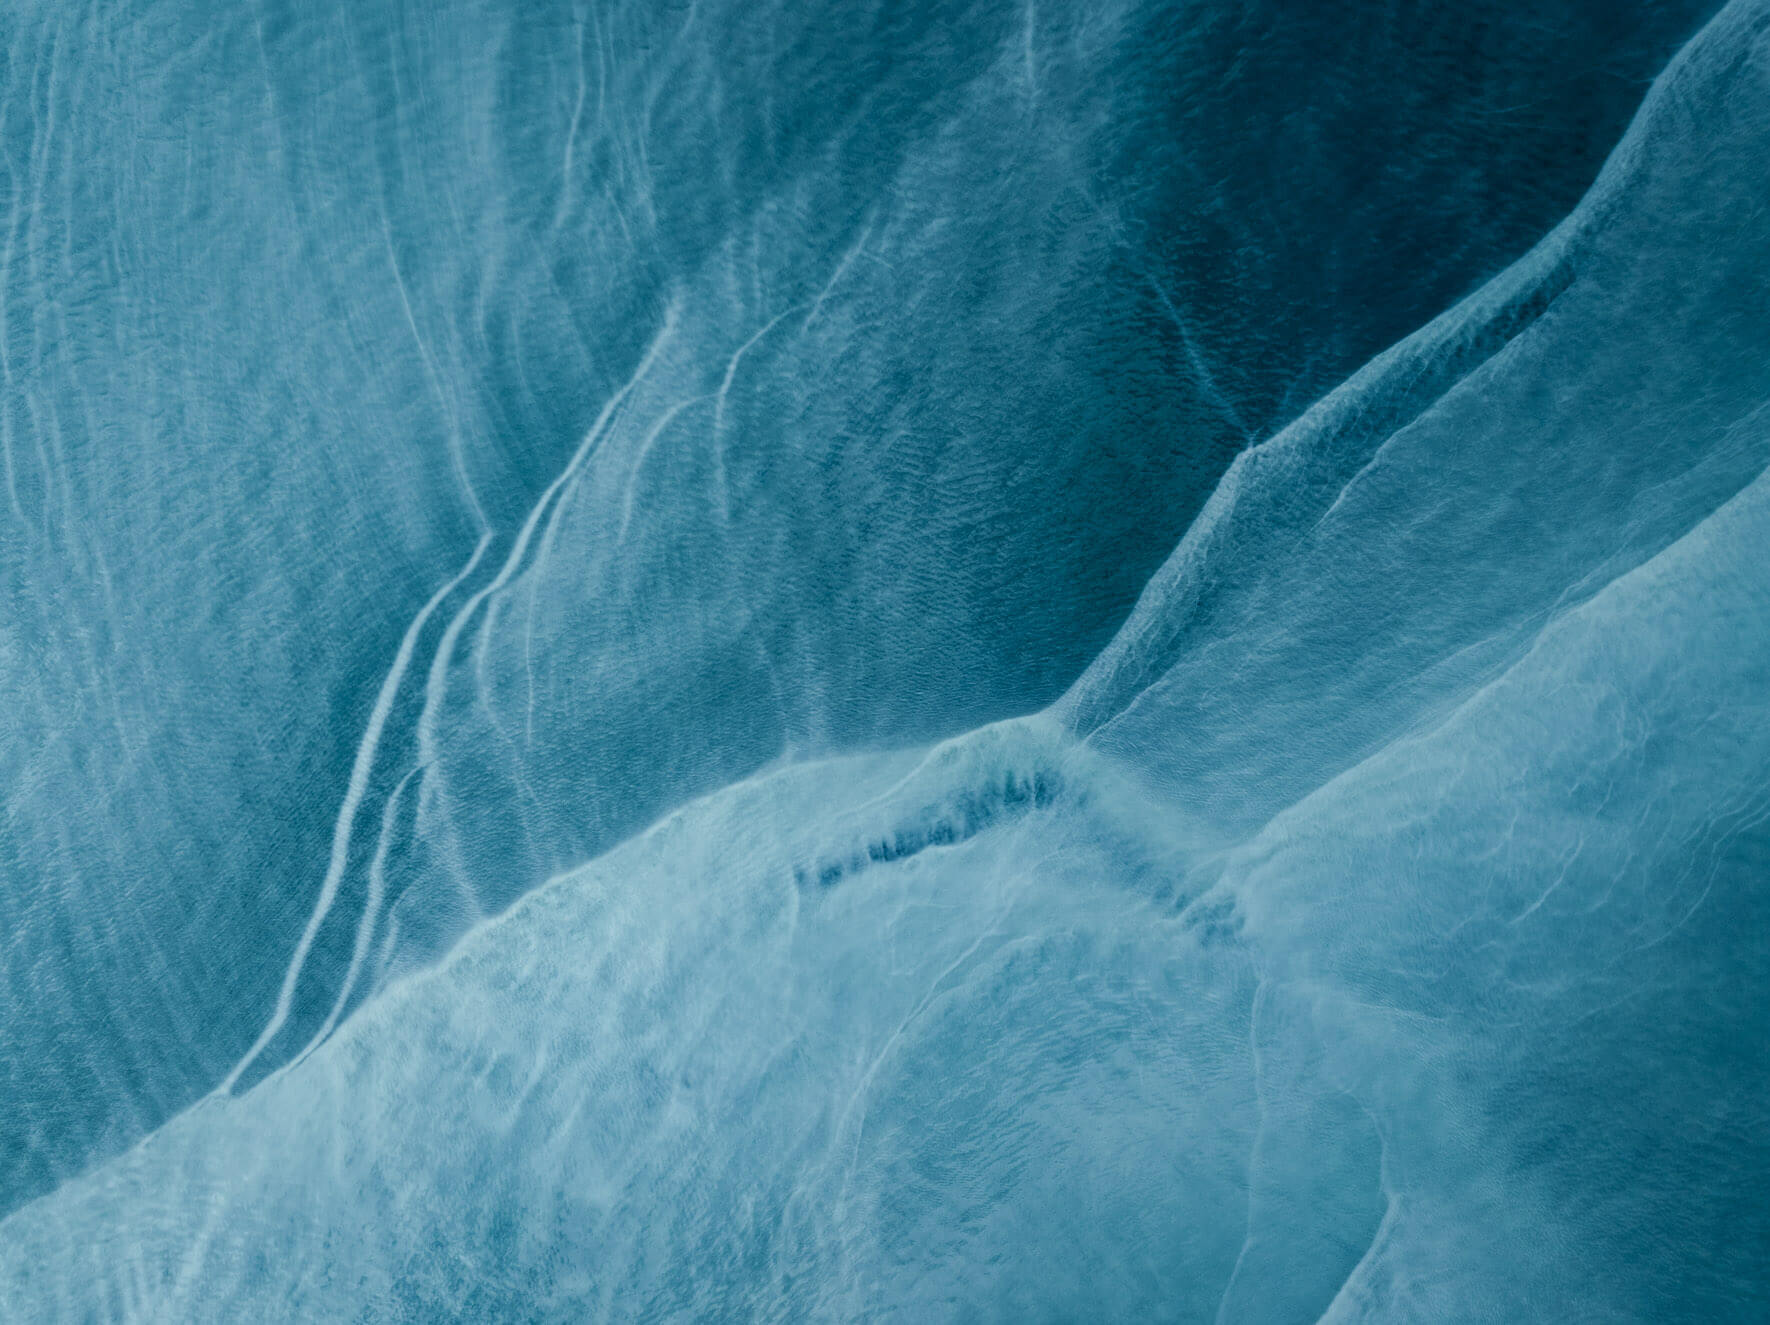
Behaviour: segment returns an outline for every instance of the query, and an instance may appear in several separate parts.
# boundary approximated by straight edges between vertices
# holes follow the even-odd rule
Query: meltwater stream
[[[1625,4],[935,3],[129,3],[109,9],[25,0],[0,17],[0,797],[0,1316],[7,1320],[1759,1320],[1770,1305],[1770,210],[1770,0]]]

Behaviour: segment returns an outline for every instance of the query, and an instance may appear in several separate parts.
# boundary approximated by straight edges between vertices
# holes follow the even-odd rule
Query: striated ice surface
[[[152,0],[103,11],[27,0],[0,19],[6,234],[0,241],[0,1316],[8,1320],[1760,1320],[1770,1306],[1770,371],[1770,4],[1381,6],[1086,4],[259,5],[227,12]]]

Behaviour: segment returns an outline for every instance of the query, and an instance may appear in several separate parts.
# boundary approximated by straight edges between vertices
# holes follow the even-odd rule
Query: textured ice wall
[[[1710,3],[1368,6],[970,3],[896,4],[202,4],[157,0],[88,7],[24,0],[0,14],[0,321],[0,796],[0,1209],[12,1209],[121,1149],[224,1081],[247,1087],[373,990],[385,971],[434,959],[467,925],[684,803],[772,762],[939,738],[1050,702],[1090,662],[1235,454],[1521,252],[1573,204],[1664,58]]]
[[[1770,111],[1770,5],[1742,0],[1716,19],[1666,73],[1587,202],[1533,253],[1236,463],[1114,642],[1054,709],[930,748],[765,769],[685,808],[471,929],[441,964],[381,989],[313,1052],[236,1097],[215,1096],[0,1224],[0,1299],[13,1315],[199,1318],[1143,1316],[1182,1319],[1755,1319],[1766,1305],[1765,904],[1770,864],[1770,477],[1770,223],[1763,210]],[[572,636],[539,606],[600,535],[586,481],[555,524],[539,505],[533,557],[472,564],[490,591],[457,644],[471,706],[432,686],[438,731],[526,721],[525,665]],[[449,866],[419,803],[398,833],[418,864],[405,898]],[[670,322],[632,393],[676,371]],[[471,787],[438,773],[432,820]],[[497,888],[467,853],[455,886]],[[468,750],[439,739],[437,768],[467,768]]]

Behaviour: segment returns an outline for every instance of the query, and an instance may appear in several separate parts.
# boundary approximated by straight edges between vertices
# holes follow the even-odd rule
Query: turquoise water
[[[1766,1311],[1766,893],[1770,869],[1770,216],[1770,9],[1760,2],[1626,6],[1176,4],[191,6],[155,1],[104,12],[26,3],[3,17],[0,427],[0,1314],[10,1319],[1757,1319]]]

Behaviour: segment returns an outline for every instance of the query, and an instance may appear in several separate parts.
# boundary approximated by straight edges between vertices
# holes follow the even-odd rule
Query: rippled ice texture
[[[0,15],[0,373],[0,1317],[22,1320],[683,1319],[1758,1320],[1770,1298],[1770,0],[1669,4],[861,3],[187,5],[22,3]]]

